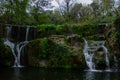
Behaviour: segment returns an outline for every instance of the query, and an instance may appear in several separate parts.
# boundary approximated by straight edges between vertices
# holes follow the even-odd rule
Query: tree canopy
[[[73,0],[63,0],[61,3],[60,0],[55,0],[58,5],[58,7],[53,9],[54,5],[53,7],[52,2],[54,0],[1,0],[0,3],[0,23],[11,24],[35,24],[33,25],[42,24],[56,24],[73,23],[91,22],[112,22],[112,19],[113,21],[115,17],[120,15],[120,1],[112,0],[92,0],[94,1],[90,4],[86,5],[79,3],[77,3]]]

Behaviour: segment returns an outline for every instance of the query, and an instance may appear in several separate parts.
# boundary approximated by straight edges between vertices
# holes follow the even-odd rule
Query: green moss
[[[28,54],[28,60],[29,60],[28,62],[29,66],[41,67],[45,67],[60,68],[64,68],[79,67],[83,67],[84,62],[83,64],[82,62],[83,60],[85,58],[83,57],[78,57],[80,58],[77,60],[82,60],[82,61],[78,61],[78,62],[79,63],[75,63],[74,60],[75,58],[72,57],[74,52],[75,55],[76,52],[75,51],[71,52],[69,47],[64,46],[64,44],[59,44],[47,38],[42,38],[40,39],[31,41],[27,46],[27,52],[24,52]],[[76,66],[73,65],[76,64]],[[82,64],[80,65],[81,62]],[[78,52],[77,54],[79,54]],[[83,59],[79,59],[81,58]]]
[[[7,46],[3,45],[3,43],[0,44],[0,50],[1,48],[0,53],[0,65],[3,66],[12,66],[13,64],[14,57],[13,56],[11,49]]]

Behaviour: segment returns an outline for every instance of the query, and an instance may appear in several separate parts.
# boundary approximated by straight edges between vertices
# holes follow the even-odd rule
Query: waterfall
[[[12,67],[22,67],[20,64],[20,58],[22,49],[26,46],[28,42],[29,30],[30,27],[28,27],[27,26],[26,31],[25,41],[21,42],[16,45],[17,56],[15,58],[14,66]]]
[[[13,67],[22,67],[20,64],[20,58],[22,49],[27,45],[28,41],[26,40],[28,40],[29,32],[29,27],[26,28],[26,32],[25,41],[17,43],[15,43],[11,42],[8,38],[10,36],[11,30],[12,27],[6,27],[7,35],[6,39],[4,39],[4,44],[9,46],[12,51],[13,55],[15,60],[14,59],[14,63]],[[16,44],[16,45],[15,46],[15,44]]]
[[[16,57],[14,49],[15,45],[14,43],[8,40],[9,36],[11,36],[10,33],[11,35],[11,31],[12,27],[6,27],[6,34],[7,32],[5,39],[4,40],[4,44],[10,47],[10,48],[12,52],[14,57]]]
[[[9,37],[11,33],[12,27],[6,27],[6,32],[7,30],[6,34],[7,32],[6,37],[7,39]]]
[[[4,44],[10,47],[10,48],[12,52],[14,57],[16,57],[14,49],[15,45],[15,44],[11,42],[7,39],[5,39]]]
[[[84,50],[83,50],[86,62],[87,65],[90,70],[94,70],[95,68],[95,63],[93,61],[94,51],[91,50],[91,51],[88,50],[89,46],[88,48],[88,43],[84,38],[85,45],[84,46]]]
[[[108,53],[109,55],[109,53],[107,49],[104,45],[105,42],[103,41],[92,41],[91,45],[92,43],[92,46],[89,46],[87,40],[84,39],[84,48],[83,52],[85,57],[85,60],[87,65],[90,70],[91,71],[96,70],[95,67],[96,66],[94,60],[93,61],[95,52],[96,51],[100,48],[102,48],[105,55],[106,69],[106,70],[110,70],[110,65]]]
[[[28,36],[30,27],[28,27],[27,26],[26,31],[25,41],[28,41]]]
[[[107,68],[106,66],[107,71],[108,70],[110,70],[110,65],[109,61],[108,52],[107,48],[103,45],[102,46],[103,50],[105,54],[105,59]]]
[[[17,56],[16,54],[15,59],[15,61],[13,67],[22,67],[20,64],[20,58],[22,49],[26,46],[28,42],[26,41],[22,42],[21,42],[16,45]]]

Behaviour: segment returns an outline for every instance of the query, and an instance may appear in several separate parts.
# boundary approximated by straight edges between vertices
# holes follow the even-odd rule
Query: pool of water
[[[104,71],[86,71],[88,70],[84,71],[79,69],[50,69],[34,68],[0,68],[0,80],[120,80],[120,72]]]

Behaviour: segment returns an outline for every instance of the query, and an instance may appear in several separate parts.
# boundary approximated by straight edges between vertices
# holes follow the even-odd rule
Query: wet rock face
[[[13,26],[11,30],[11,39],[15,40],[13,41],[16,42],[20,42],[25,41],[26,28],[27,27],[19,27]]]
[[[106,43],[109,48],[110,52],[115,53],[115,49],[116,50],[118,46],[116,45],[117,41],[117,33],[114,25],[111,25],[107,27],[106,30],[105,37],[106,35]]]
[[[4,38],[3,37],[3,29],[0,24],[0,39]]]
[[[99,24],[97,29],[96,32],[98,34],[104,34],[105,30],[105,27],[108,25],[106,24]]]
[[[114,24],[107,26],[105,30],[106,44],[109,50],[110,54],[110,60],[111,66],[114,66],[116,63],[114,57],[116,57],[117,63],[119,67],[120,65],[120,19],[116,19],[116,22],[115,20]]]
[[[77,46],[75,47],[79,46],[78,47],[83,45],[83,39],[79,36],[81,35],[74,34],[73,35],[67,36],[66,40],[68,44],[72,46]]]
[[[6,46],[2,43],[0,43],[0,66],[5,67],[5,66],[9,67],[13,65],[14,63],[14,55],[13,57],[11,49],[7,46]]]
[[[28,33],[28,41],[35,39],[38,37],[38,32],[36,27],[32,27],[28,26],[29,27],[25,26],[21,26],[23,27],[17,26],[10,26],[3,25],[1,26],[2,30],[2,34],[3,38],[7,38],[5,37],[9,38],[10,41],[15,42],[22,42],[26,40],[26,36],[27,28],[29,28]],[[9,26],[10,29],[9,35],[7,35],[7,30]]]
[[[116,57],[118,61],[118,65],[120,68],[120,17],[119,17],[115,20],[114,25],[116,33],[115,46],[113,46],[117,49],[114,50]]]
[[[96,69],[105,69],[106,67],[105,57],[105,53],[103,52],[103,48],[100,48],[95,52],[94,59],[96,65]]]

